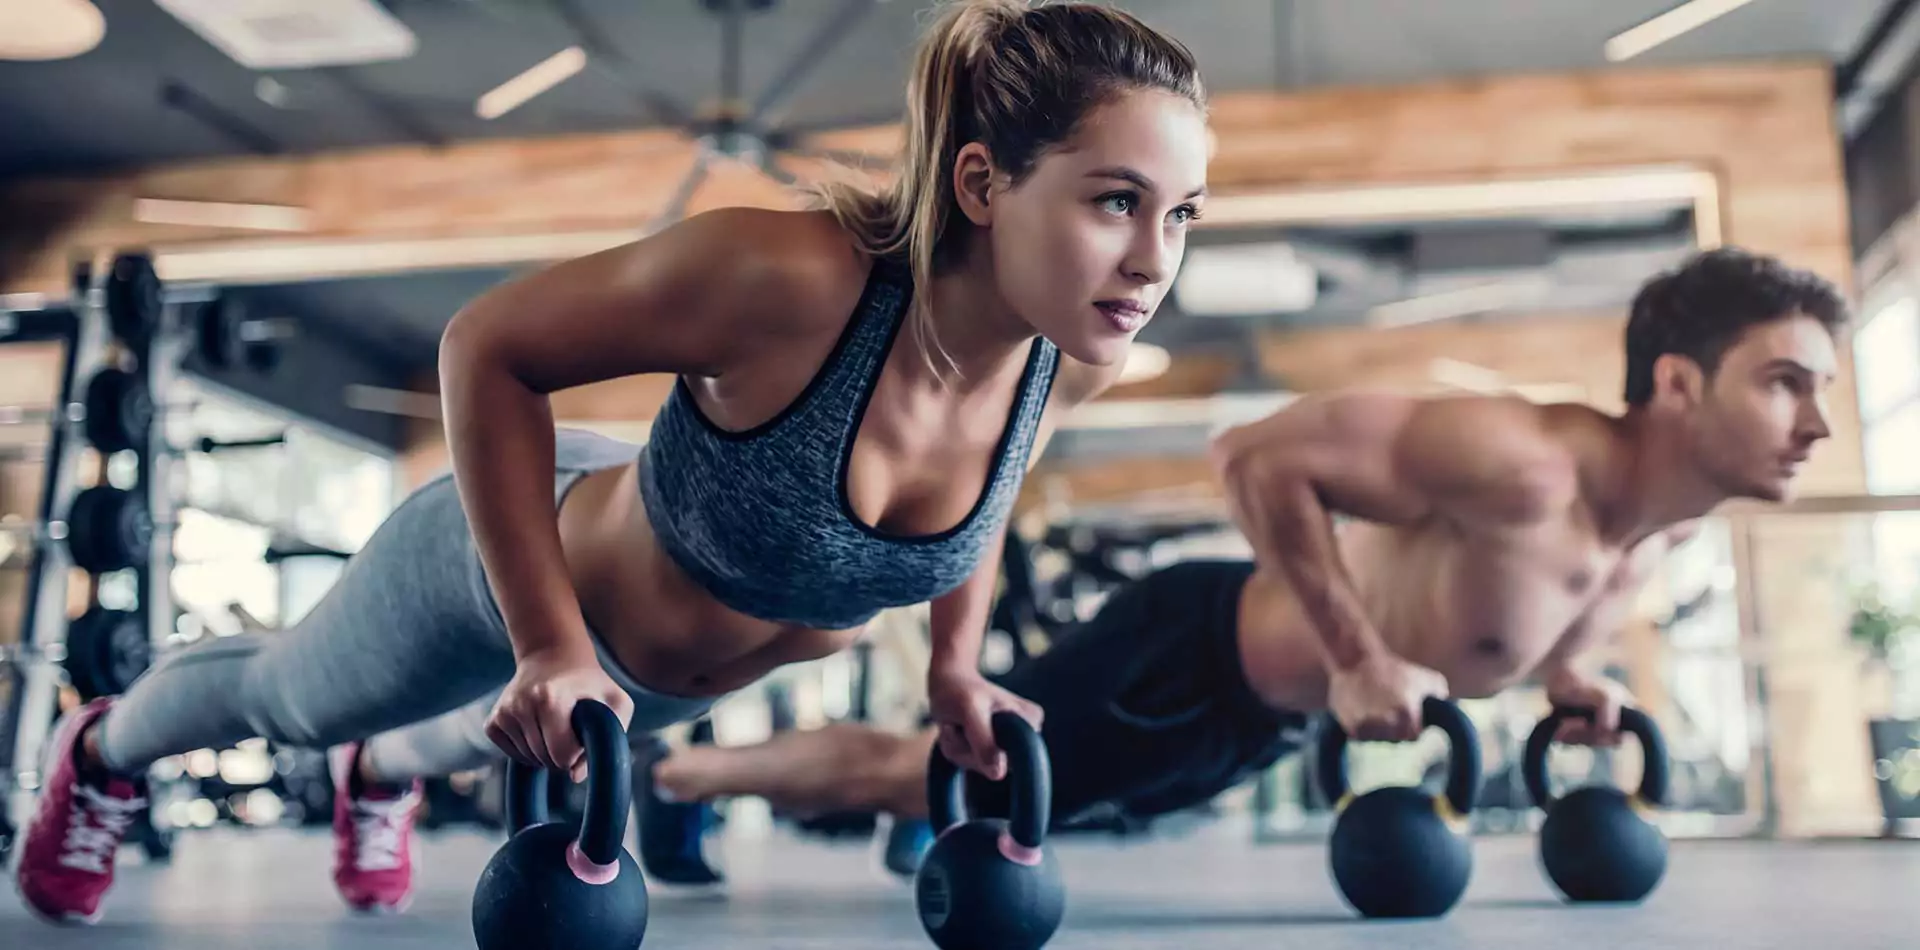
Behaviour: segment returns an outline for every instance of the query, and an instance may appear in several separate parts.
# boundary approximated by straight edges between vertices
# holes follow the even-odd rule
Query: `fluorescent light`
[[[1536,299],[1550,288],[1550,282],[1544,278],[1534,277],[1469,285],[1383,304],[1371,309],[1367,317],[1375,326],[1396,327],[1439,321],[1525,303]]]
[[[557,53],[481,96],[476,104],[476,115],[487,120],[496,119],[580,72],[587,64],[587,55],[580,46],[571,46]]]
[[[1508,384],[1501,373],[1480,365],[1445,357],[1438,357],[1429,362],[1429,377],[1435,381],[1453,388],[1486,393],[1501,392]]]
[[[71,58],[95,49],[104,36],[106,26],[104,16],[94,4],[86,0],[10,0],[0,4],[0,60],[45,61]]]
[[[308,209],[293,206],[245,203],[139,198],[135,200],[133,216],[135,220],[146,223],[272,231],[305,231],[310,229]]]
[[[416,35],[378,0],[154,0],[156,4],[243,67],[253,70],[285,70],[360,64],[395,60],[413,56],[419,43]]]
[[[1630,59],[1748,4],[1752,0],[1690,0],[1610,38],[1604,46],[1604,54],[1609,61],[1618,62]]]
[[[417,392],[363,384],[349,384],[343,388],[342,402],[350,408],[390,415],[408,416],[421,419],[436,420],[441,418],[440,396],[432,393]]]
[[[1153,344],[1137,342],[1131,344],[1116,384],[1121,385],[1146,381],[1163,375],[1171,365],[1171,354],[1164,348]]]
[[[167,282],[218,281],[225,284],[271,283],[454,268],[523,265],[583,256],[633,241],[639,234],[631,229],[586,232],[380,240],[340,239],[197,242],[176,248],[156,247],[153,257],[157,272]]]
[[[256,97],[263,102],[276,108],[286,109],[293,105],[293,97],[290,88],[270,77],[263,76],[256,81],[254,89]]]
[[[1082,404],[1064,417],[1059,427],[1062,431],[1128,429],[1176,426],[1201,426],[1214,430],[1255,420],[1278,410],[1298,398],[1296,393],[1277,390],[1269,393],[1221,394],[1205,397],[1173,399],[1101,399]]]
[[[1317,300],[1318,274],[1312,266],[1299,259],[1290,245],[1279,243],[1196,247],[1189,250],[1172,292],[1181,311],[1198,316],[1241,316],[1305,311]]]
[[[1509,383],[1503,374],[1484,366],[1440,356],[1429,363],[1429,377],[1435,381],[1450,388],[1485,394],[1511,394],[1538,404],[1587,402],[1588,398],[1587,387],[1575,383],[1559,382],[1524,384]]]

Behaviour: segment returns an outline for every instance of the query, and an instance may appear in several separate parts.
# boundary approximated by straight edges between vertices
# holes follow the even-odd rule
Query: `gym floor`
[[[1060,950],[1346,948],[1663,948],[1767,950],[1910,948],[1920,919],[1913,883],[1920,878],[1920,849],[1907,843],[1676,842],[1667,880],[1639,907],[1572,908],[1560,904],[1534,866],[1531,837],[1486,837],[1476,841],[1477,873],[1464,900],[1451,916],[1434,922],[1373,922],[1354,919],[1331,887],[1321,848],[1305,845],[1251,847],[1239,822],[1221,822],[1185,837],[1127,842],[1075,839],[1058,845],[1069,884],[1069,917],[1050,947]],[[473,946],[468,919],[471,886],[496,842],[479,834],[448,833],[426,840],[417,903],[405,916],[359,918],[342,909],[327,880],[329,838],[311,833],[209,831],[184,836],[171,866],[145,866],[127,857],[105,921],[90,929],[55,929],[31,919],[12,895],[0,901],[0,944],[44,950],[312,950],[318,948],[453,950]],[[909,887],[885,877],[868,848],[777,838],[731,842],[721,853],[732,879],[726,897],[654,889],[647,950],[882,950],[932,947],[917,927]]]

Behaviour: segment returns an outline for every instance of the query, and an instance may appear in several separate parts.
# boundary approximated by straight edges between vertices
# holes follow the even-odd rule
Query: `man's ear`
[[[1703,368],[1690,357],[1670,353],[1659,356],[1652,366],[1653,384],[1652,402],[1656,405],[1677,409],[1690,409],[1705,401],[1707,380]]]
[[[996,173],[990,153],[984,144],[972,141],[960,149],[954,162],[952,185],[961,211],[972,224],[978,227],[991,226],[991,192]]]

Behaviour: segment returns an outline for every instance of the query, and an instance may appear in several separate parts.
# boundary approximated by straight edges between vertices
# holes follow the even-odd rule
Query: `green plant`
[[[1888,603],[1877,585],[1867,585],[1856,594],[1848,632],[1851,640],[1865,649],[1875,660],[1885,660],[1911,635],[1920,629],[1920,618],[1912,608],[1897,607]]]

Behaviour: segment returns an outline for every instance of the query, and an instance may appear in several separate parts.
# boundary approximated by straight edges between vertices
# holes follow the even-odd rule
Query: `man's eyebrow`
[[[1777,357],[1770,360],[1761,367],[1762,371],[1771,371],[1779,369],[1786,369],[1827,380],[1833,380],[1836,374],[1829,371],[1819,371],[1794,358],[1786,357]]]

